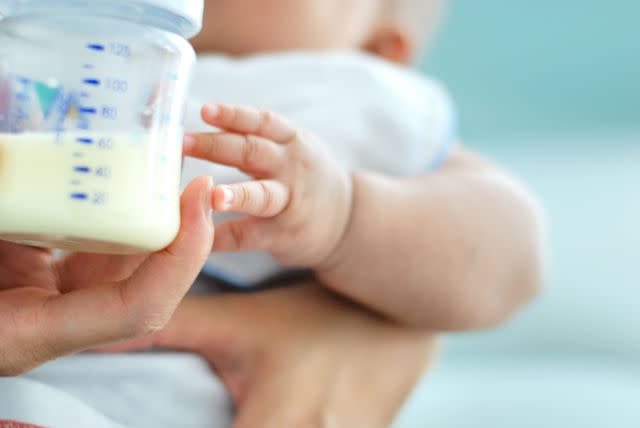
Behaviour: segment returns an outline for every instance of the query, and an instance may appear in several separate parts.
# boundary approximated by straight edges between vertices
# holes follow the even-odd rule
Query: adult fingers
[[[0,290],[8,289],[27,286],[39,286],[54,289],[56,284],[56,274],[52,266],[52,256],[50,250],[32,247],[8,242],[4,241],[0,241]]]
[[[65,293],[75,289],[82,288],[97,281],[102,282],[117,282],[128,278],[142,263],[148,256],[147,254],[127,255],[114,255],[79,253],[74,253],[57,262],[56,267],[60,283],[60,290]]]
[[[163,327],[198,274],[210,251],[213,237],[210,202],[212,184],[210,179],[196,179],[185,191],[181,201],[182,222],[179,234],[173,243],[165,250],[152,254],[128,280],[83,288],[46,300],[36,322],[26,325],[22,335],[23,343],[36,345],[43,350],[42,360],[86,349],[97,345],[146,335]]]
[[[184,192],[181,203],[182,222],[180,232],[172,244],[164,250],[152,254],[131,277],[122,283],[122,299],[128,305],[140,309],[139,304],[151,317],[151,330],[156,330],[165,324],[200,272],[208,256],[214,237],[211,202],[213,184],[211,178],[195,179]]]
[[[244,134],[252,134],[272,140],[277,143],[286,144],[293,142],[297,135],[296,129],[285,119],[279,115],[272,112],[249,107],[232,106],[221,104],[211,104],[203,107],[201,113],[202,119],[207,123],[211,125],[227,131]]]
[[[289,203],[290,197],[289,189],[283,183],[273,180],[261,180],[229,185],[220,186],[215,189],[213,195],[213,208],[218,211],[242,213],[261,218],[271,218],[280,214],[285,210]]]
[[[281,169],[286,159],[286,153],[283,147],[266,138],[253,135],[243,135],[231,133],[201,133],[199,134],[187,134],[184,139],[184,153],[189,156],[237,168],[252,175],[259,176],[273,175]]]

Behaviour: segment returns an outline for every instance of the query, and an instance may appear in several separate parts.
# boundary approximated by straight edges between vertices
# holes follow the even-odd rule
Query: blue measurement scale
[[[107,180],[111,177],[112,169],[106,165],[87,165],[82,162],[87,150],[93,151],[97,150],[108,151],[113,149],[115,143],[113,138],[106,136],[97,137],[88,131],[95,128],[95,122],[99,120],[116,120],[118,116],[118,107],[111,105],[97,105],[93,104],[96,92],[105,90],[122,93],[128,91],[129,83],[126,79],[100,78],[95,62],[86,61],[81,65],[82,75],[81,85],[82,89],[78,94],[77,107],[79,118],[76,126],[80,136],[76,138],[72,143],[76,145],[72,155],[73,159],[71,190],[69,196],[72,200],[86,202],[95,205],[108,205],[109,197],[108,192],[98,186],[92,190],[79,191],[78,189],[86,188],[89,182],[95,183],[99,180]],[[112,55],[117,57],[126,58],[130,57],[132,51],[127,44],[113,43],[106,44],[100,43],[87,43],[86,48],[89,55]],[[81,135],[86,131],[88,135]]]

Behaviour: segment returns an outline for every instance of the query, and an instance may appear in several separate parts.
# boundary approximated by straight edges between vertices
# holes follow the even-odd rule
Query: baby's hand
[[[296,128],[274,113],[246,107],[234,107],[223,105],[213,105],[202,108],[202,117],[205,122],[222,130],[214,133],[188,134],[185,138],[185,155],[235,167],[255,178],[255,181],[216,187],[212,202],[214,210],[248,214],[249,218],[232,221],[217,227],[214,251],[228,252],[262,250],[269,252],[282,263],[291,266],[313,268],[319,266],[329,258],[343,236],[348,225],[352,203],[351,177],[326,152],[318,138]]]

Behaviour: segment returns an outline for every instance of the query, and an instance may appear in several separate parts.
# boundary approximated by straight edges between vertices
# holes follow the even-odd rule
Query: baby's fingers
[[[203,120],[210,125],[232,132],[243,134],[250,134],[260,136],[274,141],[281,144],[286,144],[294,141],[297,134],[296,130],[289,122],[279,115],[272,112],[249,107],[243,107],[231,106],[220,104],[212,104],[203,107],[201,113]]]
[[[273,175],[280,171],[286,160],[285,148],[265,138],[252,135],[247,136],[230,133],[203,133],[199,134],[186,134],[184,141],[184,155],[237,168],[251,175],[264,177]]]
[[[242,213],[261,218],[269,218],[274,217],[280,214],[285,210],[289,203],[290,195],[288,187],[279,181],[271,180],[260,180],[231,185],[220,186],[215,189],[213,193],[213,206],[214,210],[221,211]]]

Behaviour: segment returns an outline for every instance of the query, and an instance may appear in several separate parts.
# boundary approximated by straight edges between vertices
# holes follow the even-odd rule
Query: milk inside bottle
[[[195,55],[186,38],[195,34],[200,28],[202,16],[202,0],[88,1],[84,2],[39,0],[0,1],[0,12],[5,16],[0,22],[0,239],[30,245],[78,251],[121,254],[159,250],[172,242],[179,228],[179,188],[181,159],[182,123],[186,96]]]

